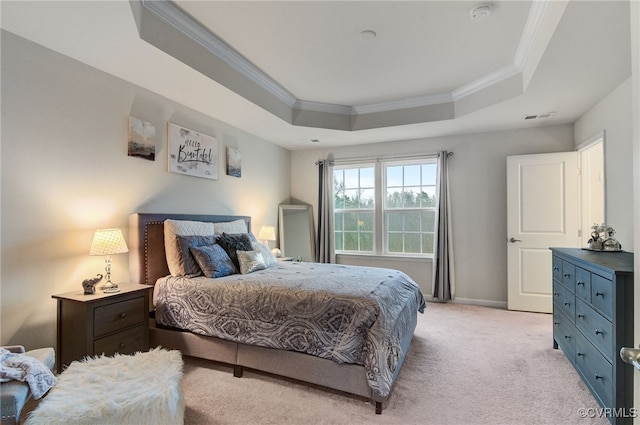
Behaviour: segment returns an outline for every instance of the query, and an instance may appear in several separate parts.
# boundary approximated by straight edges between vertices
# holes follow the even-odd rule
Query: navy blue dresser
[[[574,366],[603,409],[604,415],[614,424],[632,424],[633,411],[633,367],[620,360],[619,353],[622,346],[634,347],[634,321],[633,254],[628,252],[599,252],[570,248],[551,248],[553,273],[553,330],[554,348],[560,347]]]

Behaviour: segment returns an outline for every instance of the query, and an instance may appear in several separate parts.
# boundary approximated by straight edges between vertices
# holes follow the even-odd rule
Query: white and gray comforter
[[[297,351],[338,362],[365,365],[369,386],[382,397],[388,396],[393,381],[393,373],[402,354],[400,342],[405,334],[414,330],[408,325],[415,314],[424,311],[425,302],[417,284],[402,272],[389,269],[300,262],[281,262],[266,269],[245,275],[234,275],[213,279],[204,278],[167,277],[159,279],[155,286],[154,297],[157,323],[237,342],[279,349]]]

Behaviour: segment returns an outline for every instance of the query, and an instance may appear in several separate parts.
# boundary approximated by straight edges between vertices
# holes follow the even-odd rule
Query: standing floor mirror
[[[315,261],[315,245],[312,206],[308,205],[279,205],[279,229],[280,249],[283,256],[310,262]]]

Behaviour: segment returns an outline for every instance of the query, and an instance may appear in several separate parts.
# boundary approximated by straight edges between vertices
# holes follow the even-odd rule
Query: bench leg
[[[241,378],[243,375],[243,367],[239,365],[234,365],[234,369],[233,373],[234,377],[239,378]]]

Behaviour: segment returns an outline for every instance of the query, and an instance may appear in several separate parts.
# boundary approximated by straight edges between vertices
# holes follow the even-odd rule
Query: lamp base
[[[111,282],[109,282],[106,284],[101,288],[104,293],[115,293],[120,292],[118,285]]]

